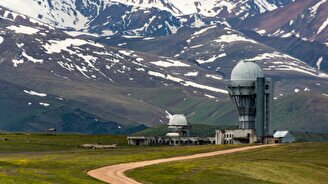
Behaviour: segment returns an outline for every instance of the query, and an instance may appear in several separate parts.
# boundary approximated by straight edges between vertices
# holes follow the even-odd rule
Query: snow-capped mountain
[[[281,76],[281,71],[290,71],[290,73],[284,73],[284,77],[295,73],[315,76],[319,78],[327,79],[328,75],[324,72],[327,71],[326,65],[320,65],[318,69],[316,63],[312,63],[310,67],[308,63],[267,46],[246,36],[246,35],[223,24],[218,24],[206,27],[185,30],[176,34],[158,38],[148,39],[124,37],[124,36],[113,37],[105,41],[106,44],[116,46],[120,45],[125,48],[147,52],[158,55],[164,55],[168,57],[174,57],[178,59],[189,61],[197,64],[208,70],[215,71],[228,78],[230,75],[231,70],[237,62],[244,60],[249,61],[257,61],[266,70],[268,74],[273,75]],[[160,44],[165,45],[180,45],[173,47],[155,47]]]
[[[208,71],[194,64],[173,58],[153,55],[115,47],[111,47],[92,41],[93,37],[88,35],[79,35],[75,32],[58,30],[31,19],[23,15],[17,15],[14,19],[8,10],[0,10],[1,16],[7,11],[5,19],[0,19],[0,25],[1,81],[8,82],[22,91],[13,93],[28,96],[35,94],[46,94],[67,100],[68,103],[45,98],[26,102],[26,99],[17,101],[20,107],[26,110],[25,115],[37,106],[41,111],[45,111],[47,116],[59,116],[58,113],[64,113],[66,108],[73,109],[74,113],[84,117],[85,113],[80,114],[81,109],[95,119],[104,120],[116,121],[121,127],[142,124],[155,125],[166,120],[164,107],[143,101],[138,92],[142,94],[155,90],[160,90],[156,93],[164,93],[169,89],[173,89],[182,104],[184,98],[198,98],[202,100],[218,100],[226,95],[225,80],[214,72]],[[40,130],[52,122],[46,121],[42,118],[40,119],[30,119],[23,122],[24,126],[14,129],[14,124],[8,128],[2,126],[4,122],[0,121],[0,127],[8,130],[19,130],[23,127],[30,131]],[[60,129],[64,129],[64,118],[61,124],[55,123]],[[31,93],[21,93],[25,90]],[[17,96],[9,97],[15,100]],[[83,128],[76,131],[84,131]]]
[[[211,75],[215,75],[215,73],[205,70],[193,64],[178,60],[174,58],[154,56],[129,50],[117,48],[109,48],[105,45],[99,44],[89,39],[76,38],[75,32],[65,32],[58,30],[49,28],[41,24],[29,22],[30,21],[23,16],[20,24],[14,24],[10,21],[2,20],[1,31],[2,39],[1,48],[4,53],[10,52],[5,48],[10,48],[15,51],[15,55],[6,55],[2,57],[10,62],[6,62],[6,66],[16,68],[25,68],[25,65],[31,65],[46,69],[55,76],[68,80],[83,78],[95,81],[112,84],[133,86],[146,87],[152,87],[158,85],[168,86],[172,83],[193,88],[207,91],[210,93],[217,92],[223,94],[227,94],[226,90],[213,87],[209,84],[214,84],[218,82],[212,78],[203,81],[202,78]],[[197,76],[204,76],[197,78],[187,73],[197,73]],[[208,87],[205,83],[209,83]],[[145,81],[146,79],[151,81]]]
[[[111,133],[122,133],[130,127],[137,128],[156,125],[166,122],[166,114],[170,112],[187,114],[193,122],[201,122],[219,125],[234,123],[234,112],[227,100],[228,96],[225,88],[232,69],[237,62],[244,60],[257,62],[261,65],[266,75],[271,76],[275,83],[275,100],[287,107],[286,113],[293,109],[294,101],[289,101],[290,96],[305,95],[315,102],[328,100],[328,73],[327,37],[326,14],[327,2],[323,0],[308,1],[300,0],[186,0],[182,1],[174,0],[105,0],[0,0],[0,90],[0,94],[5,101],[0,106],[9,107],[6,113],[0,114],[7,122],[0,120],[0,129],[15,131],[21,130],[40,131],[50,126],[66,132]],[[320,113],[320,118],[310,120],[315,123],[325,122],[328,118]],[[13,114],[18,114],[17,119],[9,117]],[[316,105],[314,109],[322,109],[321,105]],[[297,112],[300,117],[305,113]],[[308,103],[310,108],[314,103]]]
[[[225,79],[229,78],[230,72],[236,62],[243,60],[258,61],[269,74],[280,76],[283,72],[285,77],[298,75],[326,79],[328,75],[300,60],[287,55],[249,38],[224,24],[219,24],[201,28],[194,28],[163,38],[144,38],[125,36],[119,36],[135,44],[139,42],[158,50],[163,50],[171,54],[159,53],[153,55],[145,54],[152,48],[137,46],[141,49],[129,47],[130,44],[123,42],[110,49],[106,45],[94,42],[100,38],[88,34],[83,36],[79,33],[54,29],[25,16],[18,15],[13,18],[9,10],[1,10],[0,15],[7,16],[2,22],[1,34],[2,40],[1,47],[4,53],[11,52],[7,48],[15,51],[14,55],[7,54],[2,58],[8,60],[4,64],[8,67],[19,70],[27,65],[37,66],[38,70],[50,72],[55,76],[67,80],[78,80],[82,77],[87,80],[116,85],[123,85],[139,87],[149,87],[178,85],[220,96],[228,93],[224,89]],[[155,46],[168,42],[177,46],[182,40],[183,44],[170,50]],[[106,39],[108,44],[112,43],[114,38]],[[119,49],[120,45],[129,49]],[[144,52],[140,53],[133,50],[139,50]]]
[[[263,13],[267,11],[271,11],[275,9],[291,2],[287,0],[256,0],[252,1],[246,0],[241,1],[233,0],[187,0],[183,1],[173,0],[111,0],[111,2],[118,2],[124,4],[147,9],[153,7],[170,12],[171,13],[176,16],[180,16],[194,14],[199,14],[203,15],[207,17],[214,17],[221,14],[226,13],[237,16],[242,16],[247,17],[246,13],[247,14]]]
[[[179,28],[186,26],[198,27],[208,25],[211,21],[215,21],[236,18],[241,19],[261,13],[274,10],[287,4],[292,2],[292,0],[249,0],[239,1],[235,0],[231,1],[225,0],[187,0],[183,1],[173,0],[94,0],[53,0],[49,1],[31,0],[1,0],[0,5],[7,8],[58,28],[66,28],[77,30],[82,30],[103,35],[123,34],[129,35],[155,36],[172,34],[176,33]]]

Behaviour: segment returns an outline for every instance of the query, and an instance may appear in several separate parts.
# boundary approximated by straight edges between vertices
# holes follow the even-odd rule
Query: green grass
[[[233,146],[214,146],[216,145],[200,146],[168,147],[169,146],[157,147],[130,147],[126,146],[127,141],[125,136],[92,135],[58,135],[54,136],[39,134],[0,134],[0,183],[10,184],[51,183],[61,183],[65,184],[70,183],[103,183],[86,175],[87,171],[104,166],[122,163],[170,157],[181,155],[186,155],[223,149],[231,148]],[[79,146],[84,143],[119,144],[118,148],[102,150],[84,149]]]
[[[144,183],[169,184],[180,184],[184,183],[193,184],[204,183],[208,184],[221,183],[237,184],[242,183],[284,183],[288,184],[313,183],[327,183],[328,179],[328,143],[299,143],[295,144],[288,144],[273,148],[268,148],[232,154],[200,159],[155,165],[127,172],[129,176],[138,180]]]
[[[73,135],[67,134],[60,134],[56,135],[48,134],[35,134],[17,133],[15,134],[0,134],[0,154],[7,153],[30,152],[46,151],[63,150],[73,150],[79,148],[83,144],[89,143],[108,144],[116,144],[119,146],[127,146],[126,136],[102,135],[87,135],[77,134]]]

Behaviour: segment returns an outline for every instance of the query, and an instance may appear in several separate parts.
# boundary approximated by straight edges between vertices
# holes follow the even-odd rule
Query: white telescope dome
[[[176,114],[178,115],[174,115],[170,117],[169,124],[167,125],[172,126],[187,126],[188,124],[187,120],[185,116],[181,114]]]
[[[240,61],[234,68],[232,71],[231,76],[231,81],[256,81],[258,77],[264,77],[263,71],[262,70],[260,66],[254,62],[246,61]]]

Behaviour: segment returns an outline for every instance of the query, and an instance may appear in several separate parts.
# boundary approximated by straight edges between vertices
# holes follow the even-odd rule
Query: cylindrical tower
[[[256,86],[257,78],[262,78],[264,77],[262,69],[255,62],[245,61],[240,61],[234,68],[231,74],[231,81],[228,86],[229,94],[232,100],[236,106],[238,111],[239,117],[239,129],[255,129],[256,113],[256,99],[257,95]]]

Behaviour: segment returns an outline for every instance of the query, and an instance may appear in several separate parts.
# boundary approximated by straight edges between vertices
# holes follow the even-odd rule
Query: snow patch
[[[24,57],[30,61],[34,63],[43,63],[43,60],[41,59],[36,59],[31,56],[27,55],[26,52],[23,52],[22,55]]]
[[[152,40],[156,38],[153,37],[145,37],[147,38],[143,38],[143,40]]]
[[[110,30],[102,30],[102,36],[111,36],[115,34],[116,33]]]
[[[162,61],[150,62],[150,63],[155,65],[157,66],[166,67],[164,68],[169,67],[190,67],[190,65],[186,64],[176,60],[172,60],[168,59],[167,61]]]
[[[203,44],[199,44],[199,45],[190,46],[191,50],[192,49],[198,48],[203,46]]]
[[[99,35],[97,34],[89,33],[85,32],[73,31],[64,31],[66,34],[72,37],[77,37],[83,35],[95,37],[99,37]]]
[[[122,50],[118,51],[118,52],[126,56],[130,56],[135,52],[133,51]]]
[[[17,60],[18,59],[14,59],[12,60],[14,67],[16,67],[20,64],[23,64],[24,62],[24,60],[23,59]]]
[[[222,43],[222,42],[225,43],[242,42],[246,42],[257,43],[256,41],[252,40],[236,34],[232,34],[230,35],[223,35],[218,38],[219,39],[214,40],[215,42]]]
[[[131,35],[123,35],[122,37],[130,39],[143,38],[143,36]]]
[[[12,25],[12,26],[7,27],[7,29],[11,30],[18,34],[23,34],[32,35],[37,33],[38,31],[39,33],[39,29],[34,28],[26,26],[21,25],[17,26]]]
[[[215,96],[210,95],[206,94],[203,95],[209,98],[214,99],[215,99]]]
[[[224,57],[227,55],[224,53],[221,54],[216,56],[217,55],[215,55],[210,58],[206,60],[198,59],[199,60],[195,60],[200,64],[208,63],[213,62],[217,59],[220,58]]]
[[[205,77],[214,79],[218,80],[222,80],[223,78],[220,76],[208,74],[206,74]]]
[[[266,32],[266,30],[256,30],[257,33],[261,35],[264,35]]]
[[[39,105],[46,107],[49,107],[50,105],[50,104],[42,102],[39,102]]]
[[[319,7],[326,2],[326,0],[322,0],[320,1],[316,4],[310,8],[311,17],[314,17],[316,14]]]
[[[320,69],[320,67],[323,60],[323,57],[321,57],[317,60],[316,64],[319,71]]]
[[[138,71],[143,71],[144,73],[145,69],[143,68],[134,68]]]
[[[198,76],[198,71],[193,71],[195,72],[189,72],[183,75],[186,76],[194,76],[192,77],[197,76]]]
[[[198,31],[196,31],[193,35],[193,36],[197,36],[202,34],[210,29],[215,28],[217,27],[215,26],[209,26],[211,27],[207,27]]]
[[[180,78],[169,75],[165,76],[164,74],[158,72],[150,71],[148,73],[149,75],[158,77],[166,79],[180,84],[184,86],[189,86],[191,87],[200,89],[210,91],[224,94],[228,94],[228,91],[218,88],[213,87],[200,84],[190,81],[186,81]]]
[[[70,52],[72,55],[72,51],[67,48],[69,47],[76,46],[89,45],[100,48],[104,48],[104,46],[100,44],[91,42],[92,41],[88,41],[80,39],[73,39],[69,38],[65,40],[50,40],[49,43],[45,43],[47,44],[42,47],[46,49],[46,53],[48,54],[57,53],[64,51]]]
[[[24,93],[34,96],[45,97],[48,95],[44,93],[42,93],[37,92],[30,90],[31,91],[26,90],[22,90],[24,91]]]
[[[152,71],[148,71],[148,74],[152,76],[163,78],[165,78],[165,75],[161,73]]]
[[[254,0],[254,3],[258,6],[260,13],[263,13],[267,11],[267,10],[270,11],[277,9],[277,6],[273,4],[270,4],[268,1],[264,0]]]
[[[317,32],[317,34],[321,33],[325,28],[326,30],[326,28],[328,25],[328,18],[327,18],[320,27]]]
[[[191,25],[191,27],[196,28],[198,28],[206,26],[206,24],[200,19],[196,16],[195,15],[195,20]]]

